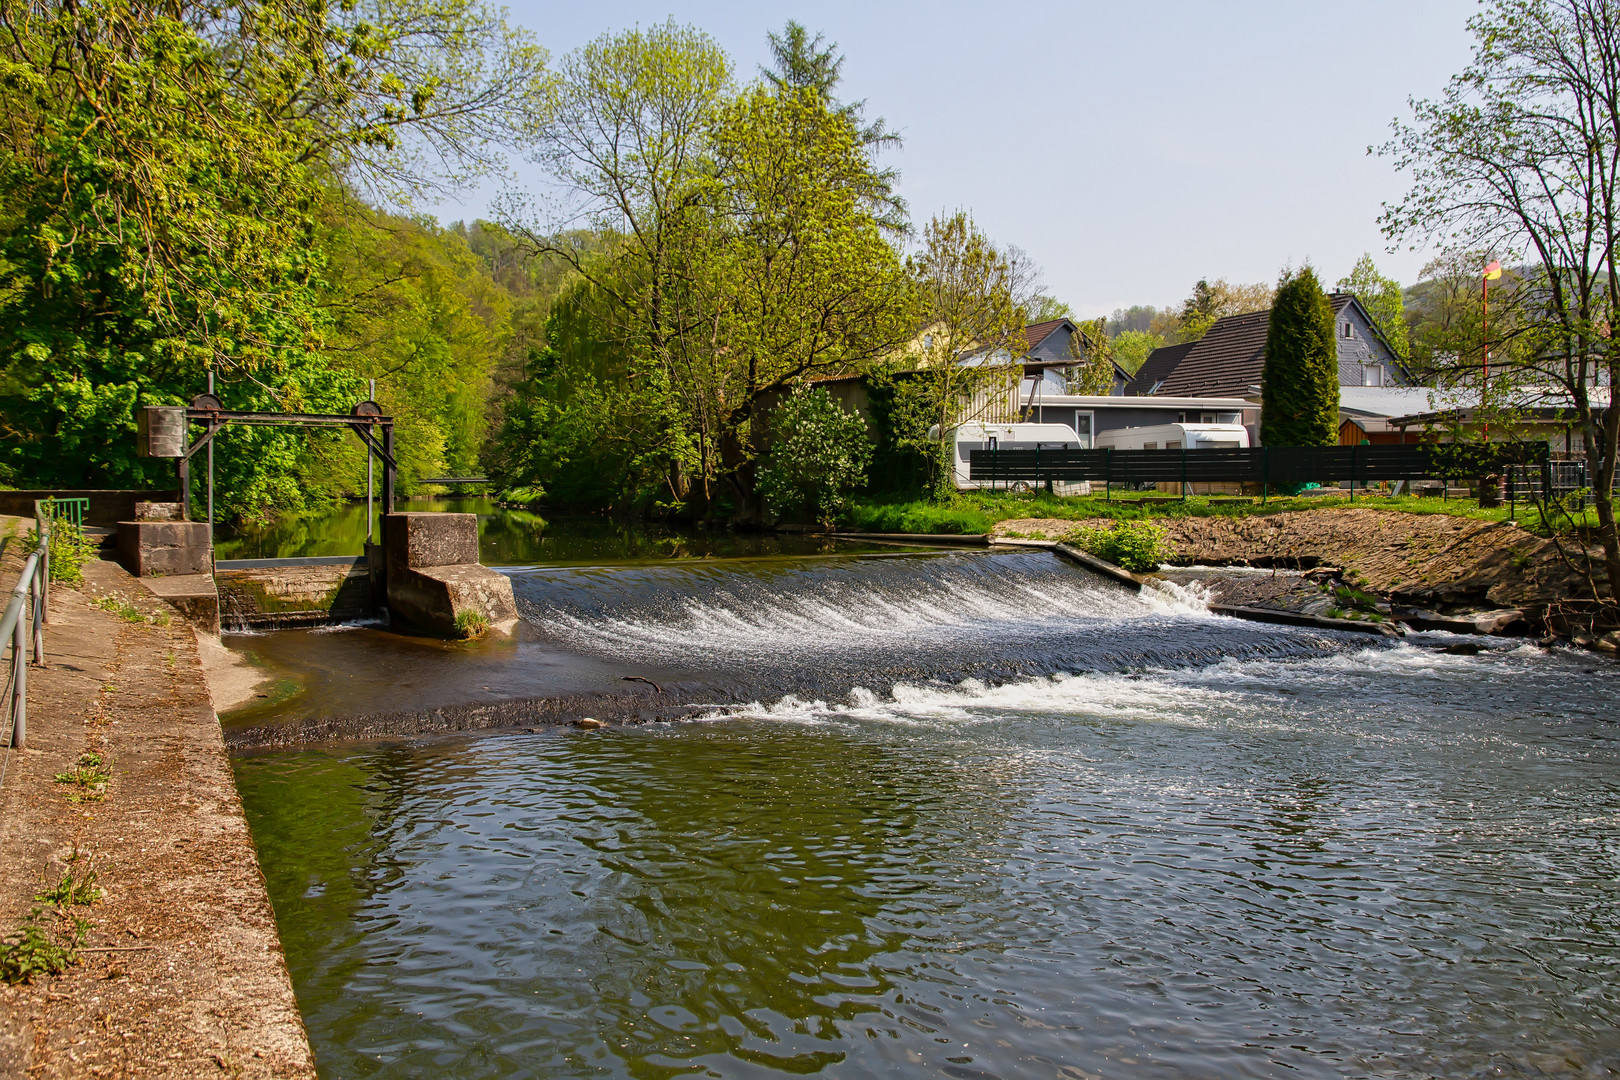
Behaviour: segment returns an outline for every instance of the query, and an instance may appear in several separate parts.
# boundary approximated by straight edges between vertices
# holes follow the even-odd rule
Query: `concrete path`
[[[91,562],[82,589],[53,589],[46,668],[30,672],[29,748],[10,752],[0,784],[0,932],[13,933],[41,903],[35,897],[68,874],[93,871],[105,897],[85,906],[44,905],[38,924],[57,933],[87,919],[80,964],[23,986],[0,986],[0,1077],[315,1077],[312,1058],[282,956],[273,918],[189,625],[114,563]],[[98,754],[111,769],[103,792],[53,779],[74,769],[86,753]],[[0,580],[12,584],[21,563],[12,544]]]

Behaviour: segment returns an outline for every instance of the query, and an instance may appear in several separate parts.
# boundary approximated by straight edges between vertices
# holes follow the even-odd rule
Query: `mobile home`
[[[969,479],[970,452],[974,450],[999,449],[1009,450],[1058,449],[1083,449],[1086,445],[1071,426],[1054,423],[1024,423],[1002,424],[967,422],[954,429],[953,478],[958,491],[991,487],[991,481],[974,481]],[[1060,494],[1089,494],[1089,484],[1060,484]],[[937,435],[937,427],[931,434]]]
[[[1244,425],[1233,423],[1169,423],[1142,427],[1115,429],[1098,434],[1096,441],[1097,447],[1124,450],[1236,449],[1249,447],[1248,431]]]

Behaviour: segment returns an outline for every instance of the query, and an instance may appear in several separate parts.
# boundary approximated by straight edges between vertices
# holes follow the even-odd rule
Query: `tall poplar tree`
[[[1266,445],[1297,446],[1325,446],[1337,443],[1339,381],[1332,306],[1311,267],[1307,266],[1297,272],[1287,271],[1281,278],[1271,311],[1262,381],[1262,442]]]

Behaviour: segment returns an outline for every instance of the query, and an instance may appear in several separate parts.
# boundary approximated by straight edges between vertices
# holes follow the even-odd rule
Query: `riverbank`
[[[9,940],[30,920],[61,946],[78,937],[77,962],[25,984],[0,987],[0,1075],[11,1077],[170,1076],[315,1077],[315,1072],[267,896],[190,626],[112,562],[91,561],[81,589],[53,588],[46,665],[29,672],[29,747],[11,752],[0,790],[0,917]],[[20,561],[7,550],[3,578],[14,580]],[[62,889],[71,874],[77,896]],[[39,899],[55,889],[60,902]]]

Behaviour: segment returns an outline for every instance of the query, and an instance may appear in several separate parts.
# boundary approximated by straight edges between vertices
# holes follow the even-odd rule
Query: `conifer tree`
[[[1281,277],[1270,317],[1262,384],[1262,444],[1270,446],[1323,446],[1337,443],[1339,383],[1333,309],[1312,268],[1307,266],[1297,272],[1288,271]]]

